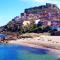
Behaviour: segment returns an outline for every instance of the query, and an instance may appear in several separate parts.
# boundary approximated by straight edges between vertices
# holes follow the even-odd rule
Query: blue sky
[[[42,5],[46,3],[50,3],[57,4],[57,5],[60,9],[60,0],[0,0],[0,26],[2,26],[6,24],[13,18],[16,16],[20,15],[21,12],[24,12],[24,9],[36,6],[38,6]]]

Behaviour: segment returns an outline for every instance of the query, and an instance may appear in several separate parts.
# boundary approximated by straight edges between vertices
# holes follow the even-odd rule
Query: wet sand
[[[60,54],[60,36],[39,36],[41,37],[31,38],[25,38],[14,40],[8,42],[8,43],[13,44],[17,44],[27,46],[37,48],[41,48],[51,50],[49,51],[54,52]]]

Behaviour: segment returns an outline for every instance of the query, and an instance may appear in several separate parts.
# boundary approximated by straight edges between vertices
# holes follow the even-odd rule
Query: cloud
[[[31,0],[39,3],[41,2],[42,3],[55,3],[55,4],[59,2],[60,2],[59,0]]]
[[[35,2],[49,2],[51,0],[35,0]]]
[[[34,3],[32,2],[41,3],[51,3],[56,4],[60,3],[60,0],[19,0],[21,1],[29,3],[29,2]]]

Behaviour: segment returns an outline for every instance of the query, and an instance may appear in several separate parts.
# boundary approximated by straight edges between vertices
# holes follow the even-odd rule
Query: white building
[[[24,26],[30,25],[30,21],[24,21],[23,23],[23,27]]]
[[[38,24],[40,20],[40,19],[36,20],[35,19],[35,24]]]
[[[50,26],[51,26],[51,21],[48,21],[47,25]]]

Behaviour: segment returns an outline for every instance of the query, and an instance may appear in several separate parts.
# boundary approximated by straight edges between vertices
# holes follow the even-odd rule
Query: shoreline
[[[48,40],[51,39],[49,38],[50,36],[48,37],[49,39],[47,39],[47,37],[26,38],[24,39],[23,37],[22,39],[17,39],[17,40],[8,41],[8,44],[17,44],[17,45],[28,46],[28,47],[33,47],[33,48],[42,48],[42,49],[48,49],[51,52],[58,54],[60,55],[60,48],[59,47],[60,47],[60,41],[59,40],[55,40],[55,43],[54,40]],[[56,42],[57,42],[57,43]]]

